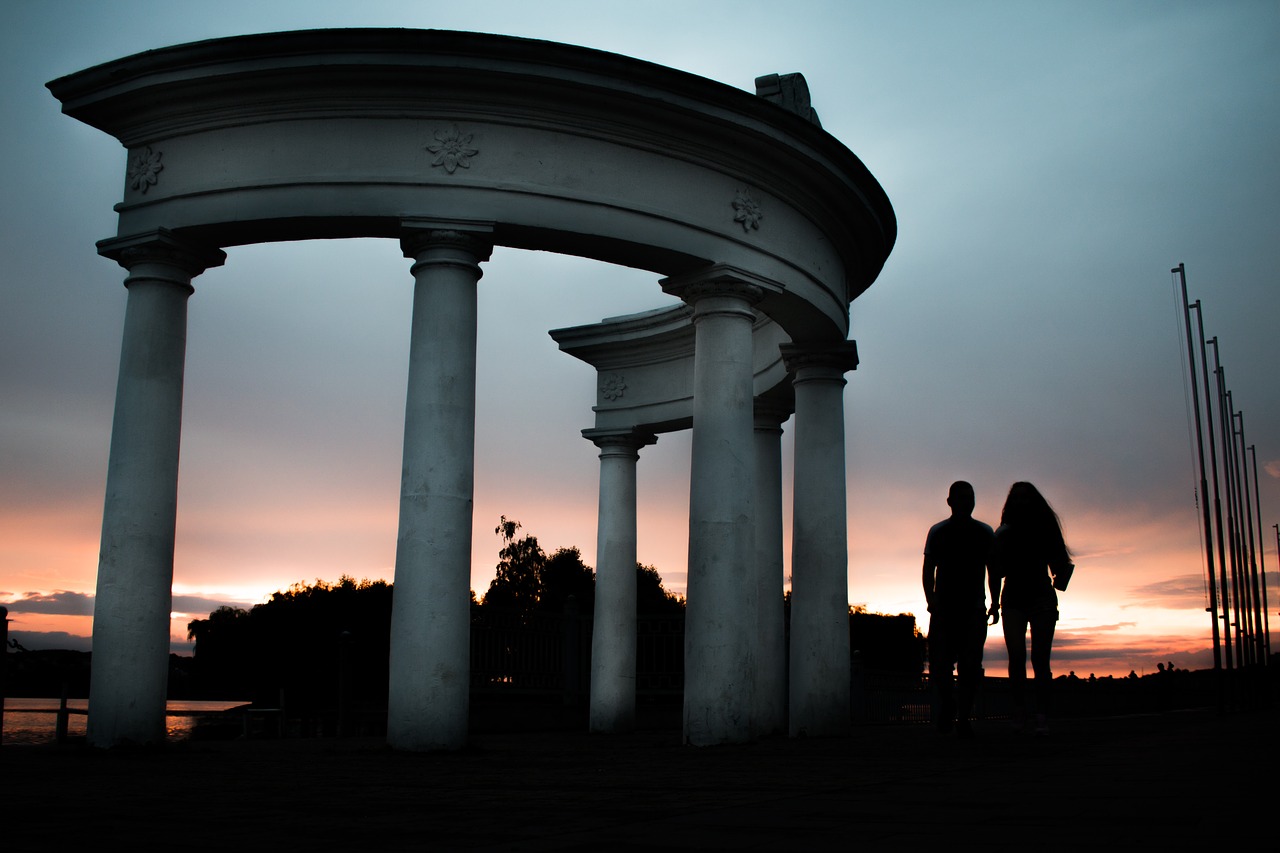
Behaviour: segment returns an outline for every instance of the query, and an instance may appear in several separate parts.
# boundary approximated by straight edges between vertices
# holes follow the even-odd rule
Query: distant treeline
[[[195,642],[193,657],[171,656],[170,699],[246,699],[266,708],[277,705],[283,692],[292,707],[330,708],[337,701],[338,687],[365,707],[377,708],[387,697],[393,584],[380,580],[360,580],[344,575],[334,582],[297,583],[249,609],[222,607],[188,624],[188,637]],[[585,672],[594,603],[595,576],[576,547],[560,548],[548,556],[533,535],[517,536],[521,524],[503,517],[495,531],[503,543],[493,579],[482,597],[471,594],[473,665],[492,660],[528,661],[528,656],[513,653],[518,645],[557,645],[572,632],[581,639],[569,643]],[[642,635],[639,666],[642,684],[682,685],[684,598],[668,591],[655,567],[636,564],[637,609]],[[850,607],[850,638],[856,666],[870,670],[919,674],[923,669],[924,641],[911,614],[885,616]],[[87,696],[90,654],[67,652],[10,654],[8,694],[56,697],[66,684],[72,696]],[[563,649],[547,649],[538,662],[540,683],[547,683],[547,668],[564,669]],[[518,685],[532,682],[516,670],[494,679],[489,672],[472,683]],[[782,601],[789,623],[790,593]],[[503,644],[497,655],[483,644]],[[574,685],[576,677],[552,674]]]
[[[393,585],[383,581],[356,580],[345,575],[335,583],[296,584],[249,610],[223,607],[188,625],[190,639],[196,641],[190,674],[201,692],[210,696],[248,698],[258,704],[275,704],[282,689],[293,705],[323,705],[332,701],[340,664],[353,682],[348,687],[354,695],[369,702],[386,701]],[[573,549],[563,549],[547,561],[537,583],[527,586],[496,579],[481,601],[471,596],[472,626],[490,623],[496,618],[516,623],[542,624],[546,617],[561,618],[572,597],[576,611],[589,616],[593,605],[594,578]],[[683,612],[684,600],[665,590],[654,568],[637,565],[638,612],[651,615],[680,616]]]
[[[246,697],[259,704],[275,704],[282,689],[292,705],[319,706],[332,703],[340,665],[351,694],[370,704],[386,700],[393,584],[343,576],[335,583],[296,584],[251,609],[222,608],[188,625],[188,637],[195,641],[192,673],[200,691],[211,696]],[[591,615],[594,604],[594,574],[576,547],[560,548],[548,556],[534,535],[517,536],[521,523],[502,517],[494,532],[503,540],[493,580],[479,601],[471,591],[472,626],[499,621],[531,624],[562,616],[571,600],[576,613]],[[656,568],[636,564],[637,612],[654,616],[680,616],[684,611],[684,599],[666,590]]]
[[[345,576],[336,583],[298,584],[247,611],[223,608],[189,624],[190,636],[196,643],[190,674],[193,685],[210,697],[247,697],[260,704],[273,704],[283,689],[293,705],[331,704],[340,663],[346,655],[353,694],[375,704],[386,695],[392,586],[383,581],[357,581]],[[507,644],[520,644],[524,624],[531,644],[559,634],[554,626],[571,617],[586,621],[589,638],[593,583],[590,576],[575,591],[570,583],[555,587],[559,593],[537,594],[525,599],[489,595],[472,603],[473,645],[491,636],[493,626],[506,626],[503,635]],[[886,616],[855,610],[850,613],[851,642],[858,665],[872,670],[921,673],[924,644],[911,615]],[[663,634],[672,638],[675,654],[664,656],[678,675],[684,609],[683,599],[666,591],[653,568],[637,565],[638,614],[645,625],[664,624]],[[640,660],[641,670],[650,671],[663,663]],[[572,595],[577,616],[565,615]],[[514,672],[513,683],[520,684],[522,673]]]

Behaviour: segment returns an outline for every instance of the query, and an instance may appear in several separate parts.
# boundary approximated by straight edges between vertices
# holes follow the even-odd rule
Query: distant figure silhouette
[[[1003,615],[1010,684],[1019,728],[1025,728],[1029,708],[1026,699],[1026,633],[1029,625],[1031,634],[1031,657],[1035,680],[1035,734],[1047,734],[1052,678],[1050,667],[1051,648],[1058,614],[1056,588],[1065,590],[1073,568],[1058,517],[1044,497],[1029,482],[1017,482],[1012,485],[1002,512],[1001,523],[995,534],[990,567],[993,574],[1004,580],[999,604]]]
[[[965,480],[951,484],[947,500],[952,516],[930,527],[925,544],[922,581],[930,615],[927,639],[931,682],[936,690],[939,729],[945,733],[955,729],[960,737],[972,736],[970,718],[975,694],[982,670],[982,656],[987,630],[987,613],[984,580],[994,535],[991,527],[971,517],[976,502],[973,487]],[[991,613],[996,614],[997,577],[989,574],[988,581],[992,597]],[[952,665],[956,668],[957,685],[953,684]]]

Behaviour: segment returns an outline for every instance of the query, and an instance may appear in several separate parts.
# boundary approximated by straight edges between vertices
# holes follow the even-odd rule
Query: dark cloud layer
[[[67,650],[87,652],[91,650],[91,637],[58,631],[54,632],[38,632],[17,630],[9,632],[10,640],[16,642],[20,648],[30,651],[51,650]]]
[[[49,594],[31,593],[6,601],[0,601],[12,613],[34,613],[50,615],[93,616],[94,596],[83,593],[60,590]],[[248,609],[253,603],[194,595],[174,595],[172,599],[171,612],[195,615],[205,615],[221,607],[233,607]]]
[[[237,601],[193,595],[174,595],[170,611],[177,613],[182,613],[194,616],[204,616],[222,607],[229,607],[249,610],[252,606],[252,602]]]
[[[1202,606],[1207,599],[1208,580],[1204,577],[1193,575],[1183,575],[1130,588],[1124,607],[1162,607],[1182,609]],[[1280,600],[1276,597],[1280,590],[1280,572],[1265,572],[1265,583],[1269,604]],[[1259,576],[1259,592],[1261,595],[1264,578]],[[1219,580],[1220,576],[1215,570],[1215,580]]]
[[[13,613],[34,613],[54,615],[92,616],[94,596],[82,593],[60,590],[49,594],[29,593],[10,601],[0,602]]]

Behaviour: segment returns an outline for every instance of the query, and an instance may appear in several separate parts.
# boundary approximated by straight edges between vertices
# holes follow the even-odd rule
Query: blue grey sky
[[[14,631],[87,636],[125,292],[122,269],[95,254],[94,241],[113,235],[126,155],[115,140],[62,115],[45,82],[104,61],[185,41],[293,28],[379,26],[472,30],[562,41],[642,58],[750,90],[759,74],[803,72],[825,129],[855,152],[883,185],[898,214],[899,241],[880,278],[851,308],[861,362],[846,386],[851,601],[882,612],[924,612],[918,572],[925,530],[944,515],[947,484],[965,478],[977,487],[978,516],[994,523],[1010,482],[1032,480],[1059,510],[1080,568],[1062,605],[1061,660],[1125,671],[1172,658],[1181,666],[1205,664],[1208,639],[1178,314],[1170,268],[1185,261],[1192,299],[1202,299],[1207,334],[1219,336],[1228,382],[1258,455],[1267,567],[1276,593],[1274,522],[1280,519],[1280,406],[1274,376],[1280,291],[1269,282],[1280,224],[1280,6],[1266,2],[707,2],[564,3],[310,2],[92,2],[16,0],[0,7],[0,88],[5,118],[0,297],[0,602],[9,602]],[[191,300],[175,590],[183,603],[174,627],[221,601],[252,602],[299,580],[392,576],[411,289],[408,264],[391,241],[345,241],[231,248],[226,266],[199,277]],[[516,518],[548,548],[575,545],[594,563],[597,458],[578,430],[591,425],[592,369],[558,352],[546,331],[670,303],[650,274],[541,253],[497,250],[482,279],[474,586],[482,594],[496,560],[498,515]],[[639,557],[684,589],[689,437],[676,434],[641,453]]]

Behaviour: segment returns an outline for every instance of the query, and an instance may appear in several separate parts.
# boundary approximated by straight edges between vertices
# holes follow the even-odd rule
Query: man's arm
[[[936,563],[927,552],[924,557],[922,576],[922,584],[927,604],[927,610],[931,613],[935,581]]]

